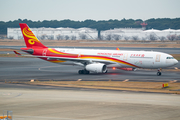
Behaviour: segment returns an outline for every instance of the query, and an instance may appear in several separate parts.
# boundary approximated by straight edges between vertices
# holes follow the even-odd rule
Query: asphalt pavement
[[[39,80],[76,80],[80,79],[84,80],[97,81],[97,80],[101,81],[105,81],[112,80],[121,81],[127,79],[131,81],[161,81],[161,82],[165,81],[176,80],[180,81],[180,72],[168,71],[162,71],[162,75],[161,76],[157,76],[156,74],[157,70],[156,69],[152,70],[140,69],[136,71],[130,71],[118,70],[120,69],[115,70],[109,69],[107,74],[97,74],[93,73],[86,75],[78,74],[78,70],[82,69],[81,67],[69,65],[60,65],[55,63],[51,63],[37,58],[23,58],[13,57],[15,58],[7,57],[1,57],[0,60],[0,81],[17,81],[28,80],[28,81],[32,79]],[[176,66],[176,67],[180,68],[180,61]]]
[[[123,91],[99,90],[93,89],[80,89],[73,88],[63,89],[62,87],[42,86],[37,86],[17,84],[8,84],[0,82],[0,116],[2,116],[4,110],[12,111],[13,117],[14,120],[76,120],[180,120],[180,113],[179,115],[180,108],[180,96],[175,94],[170,94],[148,93],[131,92]]]

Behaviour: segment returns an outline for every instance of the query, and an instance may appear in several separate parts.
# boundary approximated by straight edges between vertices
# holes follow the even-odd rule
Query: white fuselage
[[[71,54],[77,54],[80,59],[85,59],[91,61],[96,61],[98,60],[100,62],[110,62],[112,63],[106,66],[113,67],[117,67],[122,68],[126,67],[135,68],[137,67],[142,68],[163,68],[167,67],[172,66],[178,63],[178,61],[168,54],[160,52],[148,51],[136,51],[118,50],[104,50],[80,49],[76,49],[58,48],[54,48],[58,51]],[[81,56],[86,55],[95,56],[95,57],[92,57],[84,58]],[[109,59],[100,59],[98,58],[99,57],[104,57],[111,58]],[[116,59],[123,61],[121,62],[117,62],[111,59]],[[126,63],[130,63],[129,64],[124,64]],[[96,59],[96,56],[99,56],[97,57]],[[128,65],[130,64],[133,64],[131,65]]]

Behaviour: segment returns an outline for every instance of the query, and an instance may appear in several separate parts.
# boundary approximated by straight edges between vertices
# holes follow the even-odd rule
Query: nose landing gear
[[[161,76],[161,73],[162,69],[161,68],[157,70],[158,72],[157,71],[157,76]]]

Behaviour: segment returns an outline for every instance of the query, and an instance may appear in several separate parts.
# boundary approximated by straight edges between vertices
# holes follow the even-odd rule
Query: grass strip
[[[171,81],[168,84],[170,85],[166,88],[162,88],[162,84],[164,84],[164,82],[132,82],[112,81],[51,81],[53,80],[47,81],[39,81],[37,80],[33,82],[8,82],[11,83],[19,83],[23,84],[38,85],[54,86],[61,87],[66,87],[83,88],[99,89],[114,90],[121,90],[130,91],[147,92],[163,93],[180,94],[180,83]]]

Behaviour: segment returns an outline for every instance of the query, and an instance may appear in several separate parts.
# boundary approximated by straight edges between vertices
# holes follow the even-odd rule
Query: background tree
[[[139,37],[137,36],[132,36],[132,40],[139,40]]]
[[[66,39],[64,40],[69,40],[70,37],[67,35],[66,34],[64,38]]]
[[[7,28],[19,28],[19,23],[27,23],[31,28],[48,27],[55,28],[62,27],[79,28],[86,27],[94,29],[96,29],[99,31],[103,30],[107,30],[117,28],[128,28],[126,27],[133,28],[141,28],[140,22],[141,24],[143,20],[139,19],[135,20],[131,19],[125,19],[125,18],[121,20],[111,20],[113,19],[107,20],[102,20],[98,21],[87,19],[89,20],[81,21],[77,21],[69,20],[69,19],[58,21],[59,20],[54,20],[48,21],[49,20],[40,21],[33,21],[25,19],[24,20],[20,19],[12,21],[4,22],[5,21],[0,21],[0,34],[7,34]],[[147,29],[152,29],[152,28],[160,30],[172,28],[170,29],[180,29],[180,18],[176,18],[172,19],[168,18],[160,18],[156,19],[152,18],[152,19],[145,20],[147,24],[148,22]]]
[[[54,40],[54,36],[52,35],[48,35],[47,38],[49,40]]]
[[[74,35],[72,35],[71,38],[71,40],[76,40],[76,36]]]
[[[64,38],[64,36],[59,34],[59,35],[56,36],[57,40],[63,40]]]
[[[8,38],[12,40],[13,38],[13,36],[8,36],[10,37]]]
[[[176,34],[172,35],[169,35],[167,36],[168,40],[173,41],[177,39],[177,38]]]
[[[148,39],[154,41],[158,39],[155,34],[150,34],[148,37]]]
[[[106,40],[112,40],[112,36],[113,35],[109,34],[106,36]]]
[[[129,40],[130,37],[129,36],[125,36],[124,38],[126,41]]]
[[[86,34],[79,34],[80,39],[82,39],[83,40],[88,38]]]
[[[120,40],[122,36],[117,34],[113,34],[112,37],[114,40]]]
[[[177,37],[176,35],[176,40],[180,40],[180,35],[178,35]]]
[[[48,38],[49,37],[45,34],[40,36],[39,37],[40,40],[44,40]]]
[[[162,41],[166,40],[166,37],[162,36],[161,36],[158,38]]]
[[[105,40],[107,38],[103,35],[100,35],[100,38],[97,39],[101,40]]]

